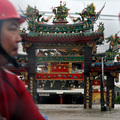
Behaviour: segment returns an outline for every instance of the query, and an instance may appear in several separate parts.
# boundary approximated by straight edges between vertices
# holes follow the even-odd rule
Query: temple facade
[[[100,86],[102,85],[103,96],[103,100],[107,106],[114,108],[114,86],[115,82],[118,82],[120,63],[113,61],[118,52],[119,36],[118,38],[117,34],[106,39],[110,42],[110,47],[105,53],[97,54],[97,45],[103,44],[104,38],[104,23],[100,22],[97,30],[94,30],[94,24],[97,19],[105,6],[104,4],[100,11],[95,12],[95,7],[93,3],[89,4],[81,13],[75,12],[80,17],[75,18],[67,13],[71,10],[66,7],[65,1],[64,3],[60,2],[60,5],[52,9],[54,16],[52,24],[46,24],[52,17],[50,16],[46,19],[43,17],[45,13],[39,13],[39,10],[35,7],[28,6],[25,13],[27,20],[29,33],[24,29],[20,31],[22,39],[23,51],[28,53],[25,55],[18,55],[17,60],[20,65],[20,69],[16,69],[11,65],[6,66],[6,68],[13,72],[17,74],[27,87],[28,90],[32,96],[35,103],[44,104],[84,104],[84,108],[87,109],[92,108],[92,105],[96,100],[101,99],[100,89],[101,90]],[[72,25],[67,21],[67,17],[70,17],[73,23]],[[103,71],[105,78],[102,79]],[[104,64],[104,71],[101,70]],[[119,56],[116,58],[119,59]],[[102,62],[104,63],[102,66]]]

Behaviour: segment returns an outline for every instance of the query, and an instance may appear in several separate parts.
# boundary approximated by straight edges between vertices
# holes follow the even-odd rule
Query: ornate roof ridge
[[[80,35],[84,35],[85,36],[95,34],[99,34],[103,33],[104,29],[104,27],[103,27],[99,29],[98,27],[98,30],[90,32],[91,31],[84,32],[80,31],[82,32],[74,32],[66,33],[68,32],[60,33],[62,32],[56,33],[58,32],[52,33],[48,33],[50,32],[45,33],[39,32],[30,32],[26,34],[27,33],[20,33],[21,35],[34,36],[34,37],[39,36],[67,36]]]

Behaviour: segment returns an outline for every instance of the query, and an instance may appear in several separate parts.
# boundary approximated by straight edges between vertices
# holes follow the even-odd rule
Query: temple
[[[35,103],[44,104],[84,104],[84,108],[87,109],[92,108],[92,103],[99,99],[100,100],[103,96],[103,100],[107,105],[114,109],[114,84],[119,81],[119,76],[120,62],[119,64],[120,58],[118,52],[120,39],[117,34],[114,36],[110,36],[106,41],[110,43],[109,48],[105,53],[97,53],[97,45],[103,44],[104,40],[104,23],[100,22],[97,30],[94,30],[94,24],[97,20],[105,6],[105,5],[97,12],[95,11],[95,7],[93,3],[84,8],[82,12],[75,12],[79,17],[75,18],[69,15],[70,9],[66,7],[66,3],[61,1],[60,0],[60,5],[52,9],[54,16],[51,24],[46,23],[53,17],[49,16],[46,18],[43,17],[45,13],[40,13],[38,9],[35,7],[28,6],[24,15],[26,15],[28,26],[28,32],[24,29],[19,31],[21,35],[22,39],[23,52],[27,52],[27,55],[17,55],[17,61],[21,67],[18,69],[16,69],[10,64],[4,67],[17,74],[24,83],[28,88],[28,90],[32,96]],[[72,21],[72,24],[69,24],[68,17],[70,17]],[[115,56],[118,55],[117,60],[119,61],[114,63]],[[104,94],[101,98],[100,89],[102,89]],[[102,61],[104,64],[104,71],[102,71]],[[104,77],[102,80],[102,72],[104,72]],[[100,87],[102,83],[103,88]]]

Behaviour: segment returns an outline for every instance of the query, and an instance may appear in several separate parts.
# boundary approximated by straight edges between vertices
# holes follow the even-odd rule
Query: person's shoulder
[[[16,90],[20,92],[20,95],[25,89],[25,87],[23,83],[17,76],[17,75],[8,70],[4,69],[3,70],[3,75],[5,76],[3,76],[5,80],[6,81],[8,81],[6,82],[13,86]]]
[[[3,69],[3,72],[7,74],[14,75],[16,75],[14,73],[6,69]]]
[[[17,79],[18,78],[16,74],[8,70],[3,68],[2,71],[4,79],[5,78],[9,80],[15,79]],[[11,78],[12,78],[13,79],[11,79]]]
[[[11,83],[17,83],[19,80],[20,82],[20,80],[15,73],[12,72],[6,69],[3,69],[3,76],[5,79]]]

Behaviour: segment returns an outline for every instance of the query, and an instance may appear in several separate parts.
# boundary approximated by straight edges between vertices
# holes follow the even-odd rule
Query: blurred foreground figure
[[[27,91],[22,82],[17,77],[17,76],[12,73],[11,73],[4,69],[2,67],[8,63],[12,63],[16,68],[18,66],[16,61],[15,61],[14,57],[17,53],[18,47],[18,43],[21,42],[21,38],[19,34],[18,33],[18,26],[25,21],[25,19],[19,16],[14,6],[7,0],[0,0],[0,120],[45,120],[45,119],[39,112],[33,101],[31,96]]]

